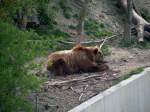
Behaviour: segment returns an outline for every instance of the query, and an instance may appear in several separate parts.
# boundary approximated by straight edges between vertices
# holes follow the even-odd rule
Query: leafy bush
[[[30,104],[26,98],[29,92],[33,91],[34,90],[38,87],[40,80],[37,79],[37,77],[31,74],[28,74],[27,70],[24,66],[25,64],[36,56],[39,55],[43,55],[47,54],[49,50],[54,50],[58,49],[57,42],[57,40],[65,39],[61,36],[64,35],[64,36],[66,35],[62,32],[57,33],[57,36],[54,36],[54,35],[50,37],[46,36],[40,36],[32,30],[23,32],[16,28],[11,25],[4,23],[0,20],[0,30],[1,28],[0,37],[0,69],[1,67],[0,76],[0,112],[12,112],[25,111],[29,112],[32,111]]]
[[[3,23],[3,21],[0,21],[0,30],[1,28],[0,37],[0,69],[1,67],[0,76],[0,112],[8,112],[27,111],[27,112],[32,111],[32,109],[29,105],[29,103],[26,98],[27,94],[28,95],[29,91],[34,90],[38,87],[39,81],[36,77],[30,74],[27,74],[27,69],[25,69],[24,65],[33,58],[38,55],[44,55],[48,53],[48,51],[58,49],[57,42],[57,40],[61,40],[65,38],[63,37],[68,37],[68,34],[65,33],[58,30],[53,31],[50,36],[39,36],[34,30],[26,31],[23,32],[9,24]]]
[[[98,21],[90,19],[89,19],[85,21],[85,28],[84,26],[86,34],[90,36],[91,37],[98,37],[98,38],[106,36],[111,36],[112,34],[113,33],[107,30],[106,29],[104,24],[103,23],[99,23]]]
[[[0,112],[12,112],[25,111],[29,112],[33,110],[32,109],[27,99],[26,98],[29,92],[33,91],[34,90],[38,87],[40,80],[37,79],[37,77],[31,74],[28,74],[27,70],[24,65],[33,58],[38,55],[43,55],[47,54],[49,50],[54,50],[58,49],[57,42],[57,40],[65,39],[62,37],[67,35],[62,32],[55,31],[57,33],[49,37],[47,36],[40,36],[32,30],[30,31],[21,31],[11,25],[4,23],[0,20],[0,30],[1,28],[0,37],[0,69],[1,67],[0,76]]]
[[[1,67],[0,76],[0,111],[3,112],[9,112],[28,111],[26,112],[32,111],[32,109],[30,105],[29,107],[29,103],[26,98],[28,94],[31,90],[36,90],[39,84],[39,80],[34,76],[30,74],[27,74],[27,70],[24,68],[24,64],[35,56],[35,52],[28,46],[27,41],[32,35],[31,34],[31,33],[19,31],[18,29],[8,24],[4,23],[1,20],[0,23],[0,30],[1,28],[0,37],[0,69]]]

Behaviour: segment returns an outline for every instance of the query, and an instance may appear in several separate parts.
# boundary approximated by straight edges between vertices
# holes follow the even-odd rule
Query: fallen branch
[[[79,101],[81,101],[82,96],[83,96],[86,89],[87,89],[88,85],[87,84],[83,91],[79,97]]]
[[[91,78],[96,78],[97,77],[102,78],[100,74],[94,74],[96,75],[92,75],[85,77],[79,78],[81,77],[77,78],[63,81],[56,81],[51,83],[49,82],[45,82],[49,85],[47,86],[58,86],[63,85],[69,83],[71,83],[79,81],[84,81]],[[105,72],[103,75],[106,74]]]
[[[94,40],[83,42],[79,42],[82,44],[89,44],[96,43],[100,43],[104,41],[104,39],[100,39],[102,40]],[[64,44],[68,44],[73,45],[77,43],[69,41],[63,41],[61,40],[57,42]]]
[[[81,93],[81,95],[79,97],[79,101],[81,101],[81,99],[84,94],[85,93]]]
[[[107,40],[118,36],[122,35],[122,33],[120,34],[115,35],[108,37],[103,38],[105,39],[98,40],[94,40],[82,42],[79,43],[83,44],[87,44],[98,43],[104,42],[102,41]],[[66,41],[58,40],[60,41],[56,41],[63,44],[71,44],[72,45],[77,43],[72,41],[73,42],[70,41]]]

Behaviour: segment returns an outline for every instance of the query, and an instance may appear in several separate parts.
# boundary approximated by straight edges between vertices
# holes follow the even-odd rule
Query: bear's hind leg
[[[57,63],[56,61],[54,67],[55,65],[54,69],[55,67],[55,74],[58,75],[66,75],[70,73],[70,71],[67,65],[63,59],[59,59],[58,61],[57,59]]]

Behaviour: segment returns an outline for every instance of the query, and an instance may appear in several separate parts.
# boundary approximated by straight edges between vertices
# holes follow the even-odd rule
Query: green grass
[[[139,43],[137,39],[138,38],[134,36],[134,37],[131,38],[131,41],[125,41],[122,39],[119,44],[119,47],[123,47],[132,48],[136,48],[145,49],[149,49],[150,47],[150,41],[146,40],[145,39],[143,43]]]
[[[120,77],[113,82],[113,86],[114,85],[122,81],[127,79],[133,75],[137,74],[143,71],[145,69],[143,67],[139,67],[130,71],[126,74]]]
[[[70,19],[72,16],[72,11],[71,6],[70,8],[67,0],[60,0],[59,3],[59,5],[63,11],[64,16],[66,19]]]
[[[149,9],[144,8],[143,7],[140,11],[142,17],[146,20],[150,22],[150,14],[148,10]]]
[[[34,63],[30,64],[29,68],[32,70],[35,69],[40,69],[42,65],[38,63]]]
[[[36,56],[46,55],[50,52],[62,49],[59,47],[61,46],[59,46],[57,41],[59,40],[63,40],[63,37],[56,38],[55,36],[51,37],[50,37],[46,39],[34,40],[32,40],[28,42],[28,46],[31,47],[32,51],[33,49],[36,54]]]
[[[145,40],[144,43],[138,43],[136,42],[134,47],[140,48],[141,49],[149,49],[150,47],[150,41]]]
[[[91,37],[95,38],[99,38],[107,36],[111,36],[112,34],[112,32],[108,30],[107,29],[104,23],[101,23],[95,20],[91,19],[87,19],[85,22],[85,28],[84,26],[85,32],[86,34]]]
[[[143,71],[145,69],[143,67],[139,67],[139,68],[134,69],[130,71],[130,72],[125,75],[130,76],[134,74],[137,74]]]
[[[42,30],[40,29],[36,29],[38,30],[31,30],[27,32],[32,35],[31,36],[29,39],[31,41],[27,41],[28,46],[29,46],[33,49],[37,56],[40,55],[47,55],[47,53],[51,52],[49,51],[54,51],[63,49],[60,45],[59,47],[58,41],[63,40],[65,40],[69,38],[70,37],[69,34],[68,34],[57,29],[51,29],[53,30],[45,29],[47,30],[42,29]]]

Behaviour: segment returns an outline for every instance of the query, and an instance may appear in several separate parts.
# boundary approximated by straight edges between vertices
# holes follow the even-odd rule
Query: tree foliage
[[[0,30],[1,28],[0,35],[0,69],[1,67],[0,74],[0,112],[15,112],[23,110],[28,112],[31,111],[32,111],[31,106],[28,105],[27,96],[30,91],[31,90],[35,90],[38,86],[39,82],[37,78],[37,77],[27,73],[27,71],[24,66],[25,63],[31,59],[32,59],[35,54],[34,53],[28,46],[27,43],[27,38],[28,40],[31,36],[31,34],[26,32],[18,31],[18,29],[8,24],[4,23],[1,20],[0,23]]]
[[[52,25],[54,23],[54,19],[56,15],[56,11],[53,7],[51,3],[51,1],[47,0],[2,0],[0,4],[0,19],[1,19],[8,22],[18,24],[17,22],[19,21],[27,22],[31,22],[35,20],[32,20],[31,19],[32,17],[37,19],[36,21],[39,21],[41,25],[42,24],[47,25]],[[22,17],[26,17],[26,20],[20,20],[24,18]]]

